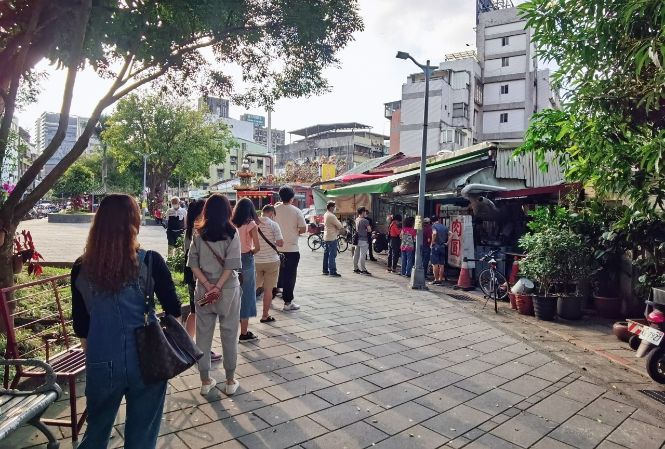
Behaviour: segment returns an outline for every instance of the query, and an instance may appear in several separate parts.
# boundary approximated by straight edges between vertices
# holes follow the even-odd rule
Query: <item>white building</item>
[[[533,113],[546,108],[558,107],[558,100],[551,90],[549,82],[549,70],[538,70],[531,30],[526,28],[526,22],[519,17],[515,7],[501,8],[479,13],[476,35],[478,53],[469,51],[446,55],[445,59],[433,73],[430,82],[428,132],[428,154],[434,154],[440,151],[453,151],[483,141],[491,141],[517,147],[522,140]],[[409,76],[402,88],[401,117],[399,128],[399,150],[408,155],[419,155],[421,151],[423,127],[425,81],[423,72]]]

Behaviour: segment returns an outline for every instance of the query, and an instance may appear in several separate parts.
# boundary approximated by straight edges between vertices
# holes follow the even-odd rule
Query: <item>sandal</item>
[[[262,317],[260,320],[261,323],[267,323],[276,321],[274,317],[270,316],[268,316],[268,317],[264,319]]]

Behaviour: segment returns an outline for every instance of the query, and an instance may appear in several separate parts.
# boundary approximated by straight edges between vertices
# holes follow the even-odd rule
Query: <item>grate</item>
[[[456,293],[447,293],[447,297],[448,296],[457,300],[466,301],[470,301],[473,299],[468,295]]]
[[[652,399],[657,401],[662,404],[665,405],[665,391],[651,390],[639,390],[639,391],[647,396]]]

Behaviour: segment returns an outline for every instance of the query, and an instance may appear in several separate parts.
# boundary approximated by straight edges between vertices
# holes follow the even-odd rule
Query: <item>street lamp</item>
[[[414,289],[427,289],[425,279],[425,267],[423,267],[422,253],[422,249],[424,238],[422,224],[423,217],[425,210],[426,170],[428,119],[429,93],[429,82],[432,71],[437,68],[430,65],[430,60],[428,59],[425,65],[418,63],[408,52],[398,51],[395,58],[406,60],[409,59],[416,64],[419,68],[423,70],[425,77],[425,96],[424,111],[423,134],[422,149],[421,153],[419,186],[417,218],[419,222],[416,239],[415,267],[412,271],[410,287]]]
[[[145,225],[145,217],[148,203],[147,200],[147,161],[148,157],[154,155],[155,153],[138,152],[137,150],[136,154],[143,157],[143,194],[142,215],[142,225]]]

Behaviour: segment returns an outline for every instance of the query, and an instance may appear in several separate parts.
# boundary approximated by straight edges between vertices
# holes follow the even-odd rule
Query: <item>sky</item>
[[[365,30],[355,34],[355,40],[339,53],[340,67],[327,69],[325,73],[332,87],[329,93],[316,97],[279,100],[271,117],[273,128],[291,131],[317,124],[340,122],[357,122],[371,126],[374,132],[389,135],[389,121],[384,118],[384,103],[401,99],[401,87],[409,74],[420,71],[411,61],[395,59],[397,50],[407,51],[423,65],[428,58],[436,66],[447,53],[475,49],[475,0],[359,0],[360,12],[365,24]],[[65,73],[43,63],[37,67],[46,71],[50,77],[45,81],[38,101],[18,113],[19,125],[33,132],[35,120],[44,111],[59,112]],[[92,70],[87,69],[78,74],[71,115],[89,116],[108,81],[98,78]],[[264,111],[257,109],[246,110],[232,104],[229,116],[236,118],[246,112],[265,115]],[[104,112],[112,113],[112,107]]]

